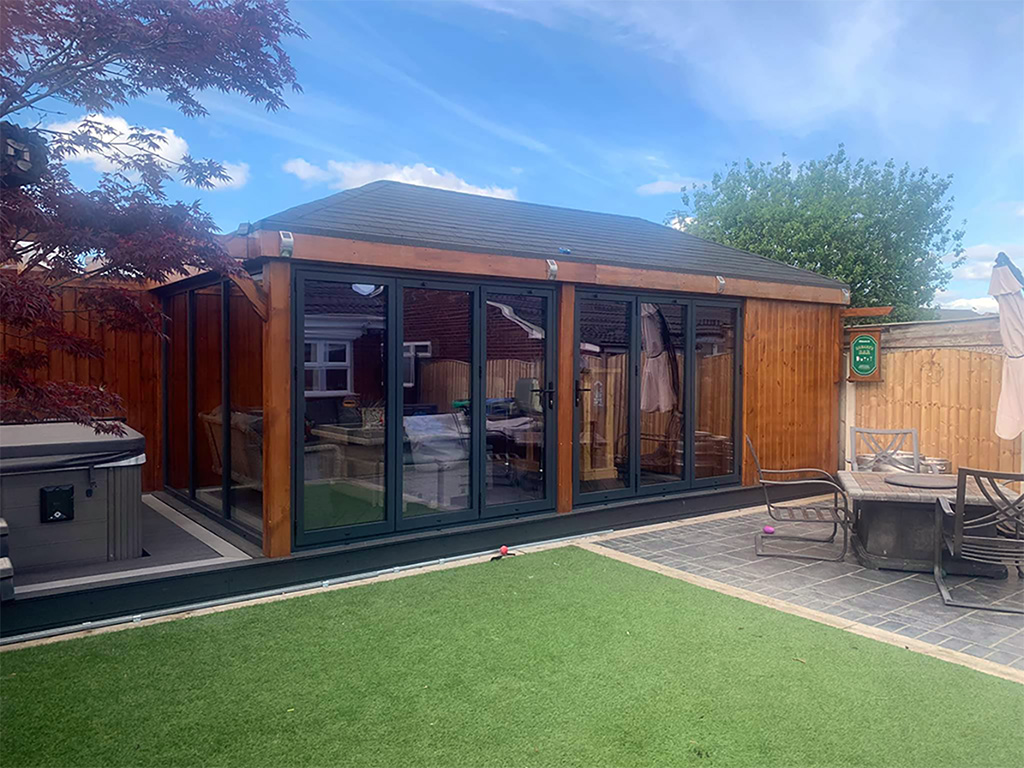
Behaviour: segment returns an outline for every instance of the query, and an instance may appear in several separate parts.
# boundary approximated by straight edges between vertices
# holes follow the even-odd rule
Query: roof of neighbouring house
[[[936,311],[936,320],[942,321],[972,319],[990,316],[994,316],[998,313],[977,312],[972,309],[958,309],[938,308]]]
[[[378,181],[271,215],[252,225],[256,230],[278,230],[367,241],[463,251],[602,264],[833,288],[845,287],[843,283],[784,263],[700,238],[644,219],[501,199],[388,181]]]

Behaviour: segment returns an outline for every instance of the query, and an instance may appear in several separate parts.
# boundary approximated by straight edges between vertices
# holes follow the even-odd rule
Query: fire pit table
[[[853,551],[859,562],[865,567],[931,573],[933,566],[935,507],[937,498],[943,496],[955,500],[957,476],[949,475],[839,471],[837,479],[850,498],[854,520]],[[949,574],[1006,578],[1008,570],[1003,566],[950,559],[946,556],[943,567]],[[966,488],[967,518],[992,511],[989,503],[972,479]],[[994,535],[994,524],[992,531],[981,535]]]

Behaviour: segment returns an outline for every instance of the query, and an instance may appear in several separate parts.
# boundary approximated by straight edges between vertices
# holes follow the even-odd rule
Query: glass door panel
[[[695,397],[694,480],[735,475],[735,400],[737,308],[724,306],[696,305],[695,310]]]
[[[223,467],[224,457],[223,432],[224,414],[222,368],[222,286],[218,283],[194,291],[194,412],[193,417],[195,498],[213,510],[223,513]]]
[[[166,484],[184,495],[190,493],[189,440],[189,377],[190,373],[189,356],[191,345],[189,338],[189,293],[184,292],[173,295],[167,302],[165,311],[168,317],[167,366],[167,389],[165,403],[167,437],[166,456]]]
[[[431,287],[421,284],[402,288],[403,432],[401,491],[401,520],[407,520],[474,510],[474,486],[472,469],[473,373],[473,291]]]
[[[640,420],[639,481],[641,486],[653,486],[679,482],[683,479],[686,461],[686,388],[687,308],[683,303],[641,302],[639,307],[640,319]]]
[[[387,494],[386,471],[388,408],[387,388],[388,378],[387,349],[389,286],[382,284],[307,279],[302,282],[303,309],[300,387],[303,419],[298,440],[302,452],[301,465],[302,491],[300,543],[304,534],[338,528],[362,526],[365,533],[378,528],[387,518]]]
[[[632,367],[631,362],[632,337],[631,328],[633,302],[581,297],[577,302],[576,418],[578,431],[577,450],[577,490],[579,494],[628,492],[633,486],[630,420]]]
[[[263,445],[262,425],[263,405],[263,353],[262,344],[263,322],[252,305],[235,283],[229,285],[229,362],[229,377],[230,431],[229,435],[230,479],[229,497],[231,519],[256,533],[260,533],[262,528],[263,487],[262,482]]]
[[[549,296],[524,292],[487,292],[485,299],[486,327],[484,392],[486,429],[484,452],[484,481],[487,507],[516,505],[511,511],[522,511],[525,505],[542,507],[552,493],[549,487],[548,445],[549,419],[553,418],[553,382],[549,364],[550,342],[548,336]]]

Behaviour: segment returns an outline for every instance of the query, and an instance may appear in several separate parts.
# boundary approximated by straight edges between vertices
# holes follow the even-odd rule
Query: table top
[[[385,430],[377,429],[350,428],[337,425],[326,424],[310,429],[313,435],[343,444],[379,446],[385,444]]]
[[[955,487],[947,489],[911,487],[902,485],[896,485],[886,482],[889,473],[840,471],[838,475],[839,483],[849,495],[852,501],[893,501],[916,502],[931,504],[940,496],[954,500],[957,492]],[[968,479],[966,499],[968,504],[985,505],[989,503],[972,477]],[[906,477],[912,476],[907,472]]]
[[[958,481],[957,476],[946,474],[912,473],[895,472],[886,474],[885,482],[891,485],[921,489],[957,489]]]

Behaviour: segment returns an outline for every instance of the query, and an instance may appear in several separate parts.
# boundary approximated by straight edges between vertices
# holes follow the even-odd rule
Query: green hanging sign
[[[870,377],[878,371],[879,345],[876,336],[865,334],[861,334],[854,337],[851,343],[851,371],[859,377]]]

